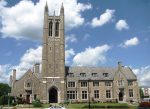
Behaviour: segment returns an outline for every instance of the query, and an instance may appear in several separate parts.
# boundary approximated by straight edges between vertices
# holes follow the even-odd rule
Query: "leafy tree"
[[[12,104],[15,99],[13,96],[3,95],[0,97],[0,105],[7,105],[8,103],[8,99],[9,101],[9,103]]]
[[[0,83],[0,97],[3,95],[8,95],[9,92],[10,94],[11,89],[9,85],[4,83]]]
[[[141,87],[140,89],[140,98],[144,99],[142,98],[144,98],[144,93]]]

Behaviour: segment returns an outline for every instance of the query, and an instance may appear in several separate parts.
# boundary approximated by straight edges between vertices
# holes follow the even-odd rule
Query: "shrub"
[[[40,100],[37,99],[32,102],[33,107],[41,107],[42,105],[40,101]]]
[[[67,100],[63,102],[65,103],[63,104],[67,104],[67,106],[70,102],[71,101]]]
[[[16,106],[18,104],[15,102],[10,104],[13,106]]]
[[[24,104],[23,98],[17,97],[17,104]]]

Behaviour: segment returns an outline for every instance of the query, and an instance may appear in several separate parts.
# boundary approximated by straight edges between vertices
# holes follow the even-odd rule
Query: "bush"
[[[17,104],[24,104],[24,102],[23,98],[17,97]]]
[[[16,106],[18,104],[15,102],[10,104],[13,106]]]
[[[42,107],[42,105],[40,101],[41,100],[36,99],[36,100],[32,102],[33,107]]]
[[[63,104],[67,104],[67,106],[70,102],[71,101],[67,100],[63,102],[65,103]]]

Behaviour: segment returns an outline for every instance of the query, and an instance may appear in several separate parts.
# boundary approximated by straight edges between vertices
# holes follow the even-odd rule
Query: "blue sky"
[[[65,10],[65,29],[66,45],[65,49],[66,57],[66,65],[70,65],[75,66],[79,65],[82,66],[93,66],[116,67],[118,60],[122,62],[124,66],[130,66],[138,77],[140,85],[147,85],[150,81],[150,20],[150,12],[149,14],[150,6],[150,0],[117,0],[113,1],[107,0],[61,0],[54,0],[47,0],[49,8],[49,14],[53,15],[54,10],[56,11],[56,15],[59,15],[59,10],[62,2],[63,2]],[[43,11],[45,4],[46,0],[33,0],[35,1],[27,0],[22,1],[18,0],[2,0],[0,3],[0,69],[0,82],[7,82],[12,69],[16,68],[18,72],[18,78],[24,74],[28,68],[32,68],[33,64],[37,62],[41,62],[42,27],[43,25]]]

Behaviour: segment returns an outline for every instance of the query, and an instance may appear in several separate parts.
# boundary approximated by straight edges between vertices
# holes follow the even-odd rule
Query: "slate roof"
[[[72,72],[73,76],[74,77],[75,77],[79,79],[80,80],[89,80],[87,79],[96,80],[113,80],[116,72],[118,72],[118,68],[102,67],[67,67],[66,70],[67,74],[66,77],[68,78],[72,77],[70,75]],[[126,76],[127,80],[137,80],[136,76],[133,72],[129,67],[122,67],[122,73]],[[108,73],[108,77],[104,77],[103,73]],[[85,77],[81,76],[80,73],[85,73],[86,75]],[[95,77],[92,76],[92,73],[97,73],[97,76]]]

